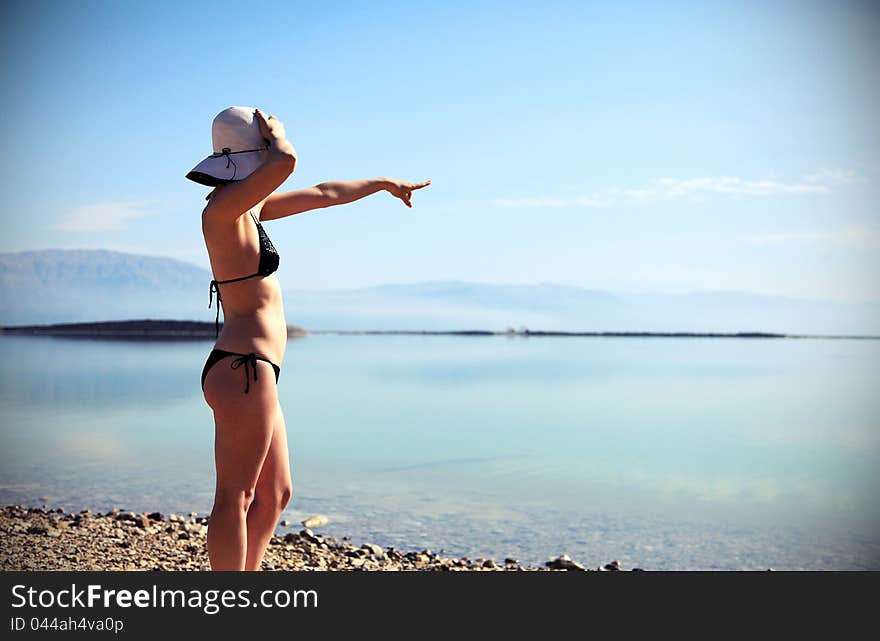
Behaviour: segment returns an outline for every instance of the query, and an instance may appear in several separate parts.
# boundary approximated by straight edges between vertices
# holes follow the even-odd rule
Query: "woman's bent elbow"
[[[286,141],[276,146],[272,151],[272,161],[279,163],[293,171],[297,160],[297,155],[294,147]]]
[[[278,157],[276,161],[284,170],[288,175],[292,174],[294,172],[297,160],[296,155],[294,154],[285,154]]]

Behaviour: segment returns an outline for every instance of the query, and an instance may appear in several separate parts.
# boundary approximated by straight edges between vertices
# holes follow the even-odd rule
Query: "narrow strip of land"
[[[474,336],[572,337],[627,338],[722,338],[755,339],[830,339],[853,340],[879,340],[880,336],[868,335],[799,334],[752,331],[741,332],[647,331],[558,331],[521,329],[517,330],[510,329],[501,331],[478,329],[446,330],[309,330],[293,325],[287,325],[288,336],[323,335],[439,335]],[[215,337],[215,323],[195,321],[137,319],[137,320],[10,326],[0,326],[0,334],[67,336],[72,337],[100,337],[173,339]]]

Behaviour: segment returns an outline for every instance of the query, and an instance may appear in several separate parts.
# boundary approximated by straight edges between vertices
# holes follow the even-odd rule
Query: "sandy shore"
[[[84,510],[74,514],[57,508],[8,505],[0,508],[0,529],[4,534],[4,543],[0,552],[0,570],[54,570],[115,571],[126,570],[189,571],[210,570],[206,547],[208,516],[125,512],[115,509],[103,514]],[[441,557],[429,550],[401,551],[391,547],[383,548],[367,542],[358,545],[317,534],[304,527],[300,532],[272,537],[263,561],[263,570],[290,571],[364,570],[371,571],[505,571],[588,570],[583,565],[565,555],[550,559],[543,567],[521,565],[514,559],[478,559]],[[615,560],[594,570],[613,571],[622,569]]]

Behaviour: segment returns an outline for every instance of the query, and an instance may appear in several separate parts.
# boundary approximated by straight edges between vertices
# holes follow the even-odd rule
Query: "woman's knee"
[[[283,510],[286,508],[292,498],[293,490],[292,483],[288,482],[281,487],[279,492],[278,501],[279,508]]]
[[[214,504],[215,508],[240,511],[246,513],[255,498],[255,489],[251,488],[226,487],[218,487],[215,496]]]
[[[270,488],[266,487],[258,489],[254,504],[267,511],[279,512],[283,511],[289,503],[292,497],[292,485],[289,483],[283,483],[274,485]]]
[[[277,510],[282,511],[287,507],[292,497],[292,485],[289,483],[285,484],[282,484],[275,489],[271,497],[271,502]]]

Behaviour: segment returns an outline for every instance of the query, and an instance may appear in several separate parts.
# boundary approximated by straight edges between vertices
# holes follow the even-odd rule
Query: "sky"
[[[551,2],[163,2],[30,2],[0,4],[0,58],[6,97],[0,129],[8,151],[0,207],[0,252],[55,248],[102,248],[181,259],[210,269],[199,220],[208,189],[183,177],[211,151],[211,123],[217,112],[234,105],[257,107],[281,119],[299,158],[296,170],[278,191],[293,191],[325,181],[386,177],[433,183],[414,194],[412,210],[384,191],[352,203],[266,222],[265,227],[282,257],[277,276],[285,288],[324,289],[444,279],[496,283],[557,283],[618,292],[744,291],[830,301],[880,301],[880,7],[868,2]]]

